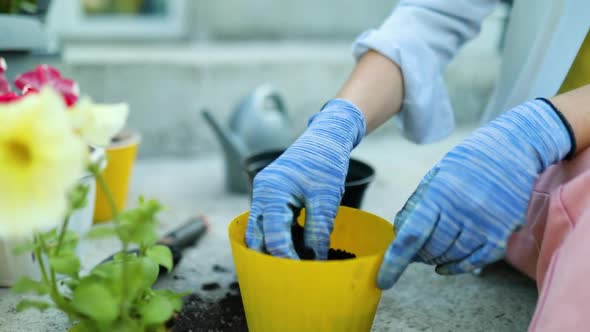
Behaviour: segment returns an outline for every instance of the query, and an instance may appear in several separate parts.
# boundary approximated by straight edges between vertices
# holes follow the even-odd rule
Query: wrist
[[[364,115],[356,105],[345,99],[337,98],[329,101],[322,107],[320,111],[311,116],[308,122],[308,130],[321,130],[330,135],[340,140],[344,139],[352,143],[351,150],[361,142],[366,132],[366,121]]]
[[[564,159],[569,160],[573,158],[577,149],[577,144],[575,134],[573,128],[566,117],[552,102],[547,99],[543,98],[538,98],[536,99],[546,103],[556,114],[559,117],[567,131],[570,139],[570,149]]]
[[[572,144],[570,135],[567,127],[558,114],[547,102],[540,100],[533,100],[520,105],[512,109],[507,118],[500,120],[499,124],[506,130],[509,138],[512,143],[518,145],[518,149],[524,152],[529,151],[531,157],[536,159],[540,162],[538,171],[542,171],[551,165],[557,163],[565,158],[569,154],[572,149]],[[515,131],[510,133],[512,127]]]
[[[572,135],[575,139],[576,143],[575,151],[573,153],[586,149],[590,144],[590,111],[588,107],[590,104],[590,84],[581,87],[556,96],[550,99],[551,103],[558,109],[569,124],[572,131]]]

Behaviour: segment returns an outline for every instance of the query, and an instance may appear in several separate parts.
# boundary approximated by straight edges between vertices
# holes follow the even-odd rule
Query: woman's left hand
[[[395,219],[396,236],[386,253],[378,277],[378,286],[384,289],[393,286],[410,262],[420,262],[437,265],[436,271],[441,274],[453,274],[471,271],[502,258],[505,252],[507,241],[512,232],[523,224],[527,207],[536,179],[545,168],[562,160],[571,149],[569,132],[560,118],[548,103],[542,100],[535,100],[514,108],[475,132],[452,150],[428,173]]]

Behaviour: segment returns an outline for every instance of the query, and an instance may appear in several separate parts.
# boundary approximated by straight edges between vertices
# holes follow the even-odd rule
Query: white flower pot
[[[19,240],[0,238],[0,287],[10,287],[22,277],[27,276],[36,280],[40,279],[40,274],[37,259],[32,253],[27,253],[19,255],[15,255],[13,251],[16,246],[25,242],[25,240]],[[92,175],[87,174],[78,181],[89,186],[87,198],[87,203],[85,207],[74,212],[70,218],[68,228],[78,234],[81,241],[86,233],[91,229],[93,222],[94,205],[96,189],[95,179]],[[96,160],[104,157],[104,149],[96,149],[92,152],[91,159]],[[79,255],[80,248],[80,244],[77,250]],[[57,225],[62,225],[60,221]]]

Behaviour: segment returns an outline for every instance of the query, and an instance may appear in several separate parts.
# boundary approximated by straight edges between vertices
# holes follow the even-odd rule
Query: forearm
[[[590,85],[586,85],[582,87],[563,94],[558,95],[550,99],[556,108],[566,117],[572,128],[575,136],[577,149],[576,148],[576,153],[590,146]]]
[[[453,127],[453,118],[451,106],[444,84],[442,72],[446,65],[466,42],[476,36],[484,18],[492,12],[498,0],[403,0],[398,2],[394,11],[378,29],[367,30],[357,38],[353,46],[353,52],[358,62],[357,66],[337,97],[352,100],[367,117],[367,132],[370,132],[399,112],[404,112],[398,122],[402,129],[405,137],[416,143],[424,143],[436,141],[448,135]]]
[[[400,110],[404,94],[403,80],[401,71],[398,65],[384,56],[374,51],[369,51],[361,57],[356,66],[343,86],[336,97],[348,100],[357,106],[365,116],[367,134],[375,129],[385,122]]]

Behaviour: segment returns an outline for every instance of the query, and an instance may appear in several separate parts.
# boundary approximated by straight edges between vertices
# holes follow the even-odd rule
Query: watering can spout
[[[235,134],[224,128],[221,125],[209,111],[203,110],[201,113],[203,117],[212,129],[215,134],[222,145],[226,161],[225,165],[226,173],[226,185],[231,192],[246,192],[250,189],[245,183],[247,184],[247,177],[242,168],[242,162],[248,155],[247,147],[245,145]]]
[[[217,119],[207,109],[201,112],[204,119],[213,130],[222,147],[226,163],[226,184],[230,192],[245,193],[251,191],[249,179],[244,168],[245,159],[255,154],[267,151],[273,151],[285,149],[291,144],[293,138],[291,125],[282,96],[271,85],[261,85],[248,95],[242,98],[231,114],[227,125]]]
[[[222,127],[222,126],[214,117],[209,111],[203,109],[202,115],[206,121],[213,130],[216,135],[221,143],[223,149],[227,156],[232,158],[234,162],[240,163],[247,155],[246,146],[231,132]]]

